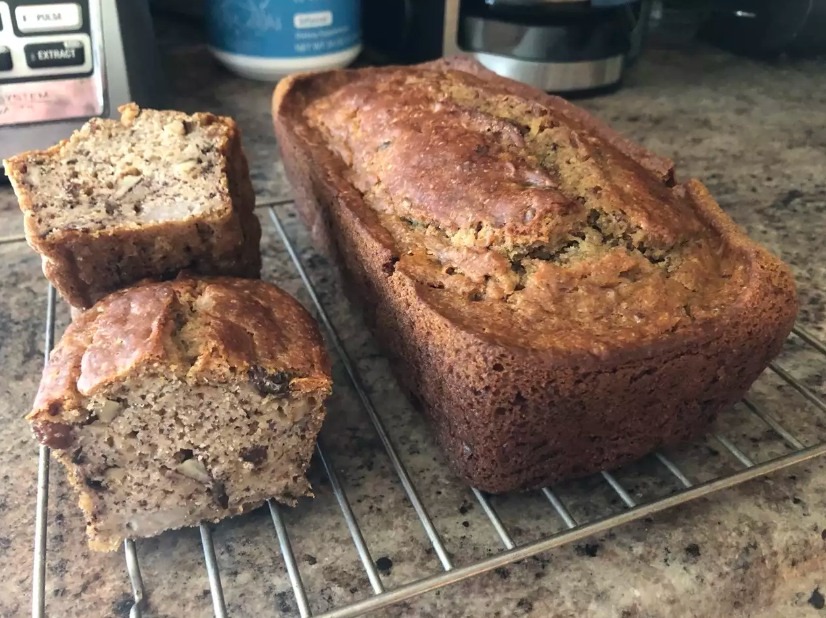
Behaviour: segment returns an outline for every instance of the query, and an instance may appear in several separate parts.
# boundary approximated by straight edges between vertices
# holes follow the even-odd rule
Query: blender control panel
[[[96,46],[100,43],[99,0],[74,0],[67,2],[46,2],[34,0],[0,0],[0,127],[5,126],[86,117],[100,113],[102,109],[103,78]]]
[[[17,81],[35,81],[58,77],[90,75],[93,67],[88,1],[57,3],[33,3],[11,0],[0,0],[0,85]]]

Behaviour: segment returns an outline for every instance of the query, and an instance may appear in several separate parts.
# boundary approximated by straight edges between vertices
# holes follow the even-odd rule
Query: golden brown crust
[[[184,268],[198,274],[234,276],[256,278],[260,273],[260,225],[254,213],[254,197],[238,127],[232,119],[207,113],[186,114],[175,111],[142,110],[135,104],[120,106],[121,120],[92,119],[71,137],[45,150],[25,152],[5,160],[4,165],[24,216],[24,230],[29,245],[42,256],[44,274],[72,307],[86,309],[108,293],[145,278],[162,279],[173,277]],[[38,196],[38,185],[29,177],[38,178],[40,168],[71,174],[76,161],[84,152],[83,142],[104,129],[116,134],[119,126],[129,130],[140,116],[148,113],[157,121],[197,126],[212,136],[219,164],[220,178],[214,188],[213,205],[208,212],[178,218],[145,222],[114,218],[107,224],[96,221],[51,227],[42,217],[43,208],[54,205],[54,197]],[[78,195],[78,186],[69,182],[59,204],[71,209],[84,202]],[[161,173],[175,165],[177,153],[158,153],[165,161],[161,166]],[[118,205],[117,194],[107,204]],[[94,196],[95,186],[88,189]]]
[[[579,322],[558,323],[545,335],[554,345],[532,345],[528,336],[520,336],[520,321],[476,314],[400,266],[399,239],[353,183],[353,169],[304,113],[317,100],[362,81],[369,82],[378,71],[405,73],[406,69],[373,69],[294,76],[280,83],[272,100],[275,129],[300,212],[317,239],[334,253],[370,325],[395,361],[401,381],[433,422],[439,441],[459,473],[476,486],[493,492],[533,487],[620,463],[704,431],[719,410],[734,403],[779,350],[798,312],[793,281],[787,266],[744,235],[697,181],[675,185],[671,163],[634,145],[566,102],[495,76],[467,61],[441,61],[423,66],[428,70],[459,69],[485,78],[494,93],[505,90],[564,118],[571,130],[592,135],[597,153],[610,152],[616,165],[639,169],[627,178],[639,188],[674,194],[679,207],[664,199],[660,224],[662,235],[682,239],[681,217],[667,217],[688,207],[693,236],[716,247],[706,255],[724,255],[731,267],[706,283],[724,292],[724,303],[710,307],[703,319],[683,319],[672,311],[651,313],[640,327],[618,330],[616,337],[597,342]],[[595,290],[591,308],[583,304],[586,319],[600,320],[599,308],[607,299]],[[544,304],[552,307],[567,301],[566,291],[545,291]],[[656,297],[655,284],[646,294]]]
[[[303,111],[303,118],[347,167],[344,178],[352,183],[378,218],[377,225],[391,235],[394,267],[418,283],[429,303],[460,325],[500,339],[503,344],[518,344],[531,348],[600,350],[656,338],[716,317],[720,310],[735,301],[748,274],[744,262],[699,215],[691,195],[680,185],[673,186],[589,128],[551,107],[464,72],[419,68],[389,69],[362,73],[359,79],[318,94]]]
[[[674,181],[674,161],[651,152],[617,132],[609,126],[583,109],[560,97],[548,94],[519,82],[503,80],[474,60],[464,56],[443,59],[423,66],[434,66],[463,71],[490,80],[496,80],[500,86],[515,94],[535,100],[541,104],[551,106],[560,114],[576,125],[587,127],[599,133],[603,140],[613,146],[660,178],[666,185]]]
[[[183,276],[168,282],[146,282],[109,295],[81,314],[69,326],[52,353],[28,420],[34,423],[45,422],[71,424],[83,420],[82,401],[128,375],[148,370],[178,377],[191,383],[208,381],[225,382],[236,376],[259,372],[266,375],[289,370],[291,391],[298,393],[330,387],[330,365],[315,323],[303,307],[283,290],[263,281],[231,278],[198,278]]]

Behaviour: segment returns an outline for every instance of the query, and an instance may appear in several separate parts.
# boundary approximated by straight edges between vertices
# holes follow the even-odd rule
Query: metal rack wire
[[[664,497],[648,501],[637,501],[611,471],[602,471],[601,478],[626,508],[622,511],[582,521],[577,521],[553,487],[543,488],[540,493],[548,502],[548,517],[556,517],[562,525],[561,530],[542,539],[521,545],[515,541],[489,497],[474,488],[472,493],[501,543],[501,549],[487,558],[459,566],[454,563],[394,444],[354,362],[323,305],[294,244],[275,209],[292,203],[286,200],[258,205],[266,212],[310,299],[317,315],[359,401],[362,410],[383,447],[400,484],[441,567],[440,572],[387,589],[324,443],[319,441],[317,455],[329,483],[371,589],[358,601],[318,614],[313,614],[297,558],[292,548],[289,531],[278,504],[269,500],[268,507],[299,614],[302,618],[313,615],[326,618],[357,616],[495,569],[565,544],[574,542],[772,472],[826,454],[826,441],[807,447],[771,413],[749,397],[743,399],[744,409],[783,441],[791,452],[763,461],[755,461],[736,446],[725,434],[713,433],[710,437],[742,467],[736,471],[697,484],[664,453],[654,453],[654,459],[679,485],[679,490]],[[49,483],[49,449],[40,446],[38,468],[33,581],[32,615],[39,618],[45,615],[46,542]],[[200,535],[214,614],[218,618],[229,616],[210,526],[202,523]],[[132,618],[141,617],[146,597],[135,540],[124,542],[127,575],[132,586],[133,602],[130,612]],[[826,402],[815,392],[774,361],[768,368],[822,414],[826,416]],[[45,342],[46,358],[54,343],[56,295],[53,288],[48,286]],[[826,358],[826,346],[800,325],[792,332],[807,347]],[[22,241],[21,236],[0,239],[3,243]]]

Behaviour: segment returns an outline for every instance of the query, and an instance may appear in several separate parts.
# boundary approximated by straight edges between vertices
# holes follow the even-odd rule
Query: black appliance
[[[490,70],[549,91],[569,94],[597,91],[619,85],[628,62],[639,52],[650,4],[648,0],[363,0],[363,36],[369,59],[374,61],[412,63],[458,54],[471,54]]]
[[[770,57],[785,53],[794,56],[808,56],[826,53],[826,0],[718,0],[711,5],[708,17],[700,30],[700,37],[732,52],[761,57]]]

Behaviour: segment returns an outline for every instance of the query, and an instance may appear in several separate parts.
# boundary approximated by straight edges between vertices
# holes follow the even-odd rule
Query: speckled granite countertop
[[[816,460],[673,510],[403,603],[382,615],[453,616],[597,616],[633,618],[668,616],[826,616],[822,591],[826,595],[826,460]],[[700,176],[737,222],[792,264],[802,293],[801,322],[826,340],[826,260],[821,246],[826,230],[826,63],[809,62],[766,66],[708,50],[648,53],[620,93],[583,104],[655,151],[675,158],[682,175]],[[35,391],[42,362],[45,286],[38,259],[22,242],[0,244],[0,419],[0,616],[17,616],[29,613],[37,450],[22,419]],[[387,376],[386,364],[344,301],[327,263],[313,253],[289,206],[280,211],[318,289],[380,412],[455,563],[464,565],[498,550],[498,540],[471,493],[447,472],[424,427]],[[338,366],[338,388],[323,435],[387,588],[438,572],[438,563],[379,443]],[[128,616],[131,598],[122,554],[92,555],[85,549],[81,519],[65,487],[62,471],[53,466],[48,536],[47,607],[51,616]],[[208,110],[236,116],[243,130],[254,182],[261,201],[287,196],[270,127],[270,86],[241,81],[223,72],[199,49],[176,52],[166,64],[174,78],[175,106],[187,110]],[[284,514],[314,613],[361,598],[370,590],[328,483],[316,461],[312,476],[319,496]],[[268,512],[261,511],[216,526],[214,539],[231,616],[296,615],[297,611]],[[212,611],[197,531],[185,530],[138,544],[151,616],[209,616]],[[826,422],[807,403],[767,376],[755,390],[754,397],[798,432],[807,446],[826,439]],[[517,542],[525,543],[562,528],[540,496],[498,498],[493,502]],[[783,452],[782,443],[741,411],[720,419],[719,431],[756,459]],[[710,440],[669,453],[695,482],[739,467]],[[577,519],[623,509],[599,479],[557,488]],[[308,301],[264,210],[259,211],[264,225],[265,275]],[[674,481],[645,461],[616,473],[635,498],[648,499],[675,490]],[[782,360],[798,378],[824,396],[823,360],[792,345]],[[21,225],[12,193],[0,187],[0,237],[21,233]],[[58,312],[59,332],[69,317],[63,305]]]

